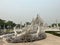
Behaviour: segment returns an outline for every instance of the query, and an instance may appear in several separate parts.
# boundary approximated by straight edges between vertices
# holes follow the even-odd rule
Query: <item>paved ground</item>
[[[47,32],[47,38],[43,40],[33,42],[27,43],[6,43],[8,42],[3,43],[3,45],[60,45],[60,37],[55,36],[51,34],[48,34]],[[2,44],[1,42],[0,45],[2,45]]]
[[[1,38],[0,41],[0,45],[3,45],[3,42]]]

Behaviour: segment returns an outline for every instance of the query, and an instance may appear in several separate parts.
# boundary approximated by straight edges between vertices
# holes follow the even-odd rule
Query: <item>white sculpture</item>
[[[43,32],[43,28],[44,24],[42,20],[39,16],[38,14],[36,19],[32,21],[31,25],[27,26],[22,29],[21,28],[22,32],[19,34],[18,35],[16,31],[14,27],[15,36],[10,38],[7,38],[7,41],[14,42],[23,42],[28,41],[32,41],[40,39],[46,38],[46,35],[44,31]],[[12,40],[11,41],[11,39],[12,39]]]

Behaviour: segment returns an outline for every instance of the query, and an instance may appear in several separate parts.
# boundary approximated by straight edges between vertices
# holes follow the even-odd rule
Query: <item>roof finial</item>
[[[38,19],[40,17],[38,13],[37,16]]]

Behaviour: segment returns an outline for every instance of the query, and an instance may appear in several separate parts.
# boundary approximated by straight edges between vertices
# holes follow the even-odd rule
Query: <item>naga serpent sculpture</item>
[[[17,34],[15,27],[14,29],[15,35],[7,38],[6,41],[9,42],[15,43],[24,42],[29,42],[37,40],[45,39],[46,37],[46,35],[44,31],[43,32],[44,28],[43,30],[44,26],[43,28],[43,23],[38,15],[36,19],[32,21],[31,25],[28,26],[21,29],[23,31],[19,34]]]

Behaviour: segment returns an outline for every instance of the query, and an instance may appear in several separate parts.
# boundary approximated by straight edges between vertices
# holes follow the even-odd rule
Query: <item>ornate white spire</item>
[[[36,18],[32,20],[32,24],[36,24],[41,25],[43,24],[43,21],[39,15],[37,13],[37,17]]]

